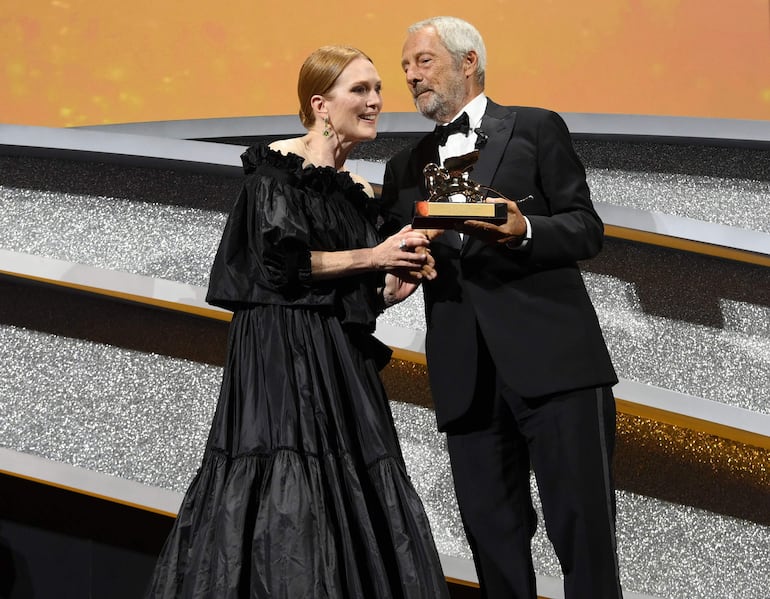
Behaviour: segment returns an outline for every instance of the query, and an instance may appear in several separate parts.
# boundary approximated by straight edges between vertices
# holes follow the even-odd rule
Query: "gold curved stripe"
[[[76,283],[3,270],[0,270],[0,274],[4,274],[13,277],[66,288],[82,291],[93,294],[125,300],[135,303],[149,305],[179,312],[187,313],[223,321],[231,321],[232,313],[224,312],[210,308],[155,298]]]
[[[605,224],[605,236],[680,250],[727,259],[733,261],[745,262],[762,266],[770,267],[770,256],[762,254],[731,248],[655,233],[647,232],[620,226]]]
[[[0,474],[15,478],[29,481],[34,483],[67,491],[122,505],[144,511],[158,514],[167,517],[176,518],[176,513],[156,508],[143,504],[132,502],[115,497],[81,489],[73,486],[62,484],[12,471],[5,470],[0,468]]]
[[[423,365],[427,365],[425,353],[423,353],[391,346],[392,352],[393,350],[392,358],[412,362]]]
[[[770,449],[770,437],[757,433],[747,431],[726,425],[633,402],[616,397],[616,404],[618,411],[629,415],[636,416],[662,423],[676,426],[716,436],[721,438],[764,449]]]
[[[460,579],[452,577],[446,576],[445,578],[448,583],[463,586],[474,588],[479,588],[479,584],[474,582]]]

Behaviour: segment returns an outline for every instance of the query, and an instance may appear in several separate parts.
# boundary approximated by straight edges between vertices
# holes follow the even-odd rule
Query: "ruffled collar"
[[[241,156],[244,172],[250,174],[256,171],[260,166],[267,165],[290,173],[302,187],[312,190],[323,195],[336,191],[342,193],[346,199],[352,202],[362,210],[370,221],[376,218],[376,201],[365,192],[362,184],[354,181],[349,172],[338,171],[332,167],[303,166],[304,160],[301,156],[292,153],[284,154],[272,149],[266,144],[258,144],[248,148]]]
[[[241,158],[245,174],[250,174],[256,171],[259,166],[266,164],[284,170],[294,171],[299,174],[303,169],[303,159],[299,156],[295,154],[290,154],[286,155],[271,149],[265,144],[258,144],[248,148],[241,154]]]
[[[332,167],[303,166],[304,160],[301,156],[293,153],[285,154],[274,150],[264,143],[249,147],[241,156],[245,174],[253,173],[259,166],[266,164],[282,170],[288,170],[303,181],[319,178],[330,182],[345,189],[351,186],[363,189],[362,185],[354,181],[348,172],[338,171]]]

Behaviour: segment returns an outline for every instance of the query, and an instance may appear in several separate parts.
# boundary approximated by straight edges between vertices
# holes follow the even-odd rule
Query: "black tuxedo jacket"
[[[582,163],[573,148],[568,128],[560,116],[549,110],[527,107],[503,107],[489,100],[481,126],[488,139],[469,178],[493,188],[511,200],[534,196],[519,207],[531,223],[532,237],[525,249],[510,249],[487,244],[449,230],[432,242],[438,278],[423,285],[426,308],[426,356],[439,429],[444,429],[468,410],[476,384],[478,343],[485,341],[500,377],[522,397],[539,397],[583,388],[614,385],[617,379],[591,302],[576,262],[595,256],[603,245],[603,225],[593,207]],[[382,231],[386,236],[412,220],[415,201],[427,198],[422,168],[429,162],[439,162],[434,135],[428,134],[413,148],[398,153],[386,165],[382,198]]]

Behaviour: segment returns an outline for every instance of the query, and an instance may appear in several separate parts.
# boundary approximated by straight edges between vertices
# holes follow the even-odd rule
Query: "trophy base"
[[[507,207],[505,203],[473,202],[475,203],[437,201],[417,201],[415,205],[415,213],[412,224],[413,228],[453,229],[467,220],[475,220],[498,224],[504,224],[507,219]]]

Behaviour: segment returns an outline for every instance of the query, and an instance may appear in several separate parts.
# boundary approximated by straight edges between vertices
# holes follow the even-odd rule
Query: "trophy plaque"
[[[417,201],[412,226],[416,228],[426,228],[445,229],[454,228],[468,220],[476,220],[499,224],[505,223],[507,216],[507,206],[503,203],[489,203],[485,201],[489,191],[499,195],[496,191],[471,180],[469,174],[479,157],[479,149],[461,156],[446,158],[443,168],[434,163],[429,163],[423,170],[429,196],[427,200]],[[452,201],[454,196],[465,196],[457,201]]]

